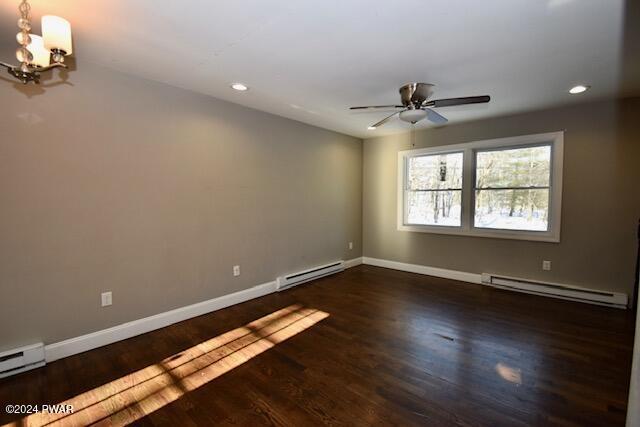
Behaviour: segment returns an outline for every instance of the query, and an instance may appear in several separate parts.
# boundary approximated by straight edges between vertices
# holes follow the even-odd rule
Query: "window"
[[[483,228],[540,231],[548,231],[548,215],[550,180],[551,146],[548,144],[540,146],[476,151],[475,166],[475,208],[474,223],[475,227]]]
[[[545,241],[559,241],[562,175],[563,132],[473,142],[471,143],[404,151],[399,153],[399,166],[398,191],[403,196],[398,198],[398,226],[399,230]]]
[[[418,156],[409,159],[407,183],[407,223],[412,224],[425,224],[448,226],[461,226],[461,205],[462,183],[463,152],[455,153]]]

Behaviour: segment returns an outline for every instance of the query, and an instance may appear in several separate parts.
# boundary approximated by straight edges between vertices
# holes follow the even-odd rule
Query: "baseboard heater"
[[[37,344],[31,345],[3,352],[0,353],[0,378],[2,378],[32,369],[46,365],[45,364],[45,359],[44,346],[41,342]]]
[[[283,276],[277,277],[277,290],[279,291],[322,277],[339,272],[344,270],[344,261],[338,261],[336,262],[316,267],[295,273]]]
[[[623,293],[595,290],[566,285],[501,276],[484,273],[482,275],[482,283],[494,287],[544,296],[600,305],[621,308],[627,308],[628,296]]]

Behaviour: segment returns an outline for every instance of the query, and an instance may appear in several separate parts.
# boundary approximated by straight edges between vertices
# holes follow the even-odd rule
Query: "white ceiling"
[[[200,0],[31,0],[36,33],[40,32],[38,20],[42,14],[57,14],[71,21],[74,32],[74,54],[78,58],[329,129],[361,137],[405,131],[410,125],[398,121],[372,132],[365,129],[389,112],[352,113],[348,106],[398,103],[398,87],[411,80],[436,84],[435,98],[491,94],[491,104],[439,109],[453,122],[506,114],[597,98],[616,96],[620,91],[625,0],[467,0],[433,1],[328,0],[318,1],[284,0],[244,0],[222,1]],[[3,0],[0,6],[0,60],[12,60],[18,0]],[[591,92],[570,97],[566,91],[577,82],[593,85]],[[252,88],[245,94],[231,90],[228,84],[239,80]]]

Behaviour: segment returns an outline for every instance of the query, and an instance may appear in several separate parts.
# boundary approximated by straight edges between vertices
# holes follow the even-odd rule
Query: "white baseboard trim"
[[[175,323],[205,314],[276,292],[276,282],[272,281],[251,288],[151,316],[125,323],[106,329],[54,343],[45,346],[45,361],[49,362],[97,348],[168,326]],[[360,257],[344,261],[345,268],[351,268],[362,264],[376,266],[403,271],[478,284],[483,284],[481,274],[471,273],[426,266],[368,257]]]
[[[482,274],[478,274],[458,271],[426,266],[367,257],[362,257],[363,264],[420,274],[444,278],[498,288],[504,289],[515,292],[526,293],[540,296],[591,304],[623,309],[627,308],[625,304],[619,304],[605,303],[589,299],[579,298],[564,297],[560,295],[554,295],[550,293],[537,292],[533,290],[529,290],[516,288],[508,288],[488,283],[482,281]],[[626,295],[617,293],[619,299],[624,296],[626,302]],[[600,291],[594,290],[598,292],[610,292],[608,291]],[[573,286],[576,289],[585,289]],[[546,282],[538,282],[542,284]],[[592,289],[587,290],[594,291]]]
[[[478,274],[440,268],[426,266],[374,258],[366,257],[362,257],[363,264],[370,265],[392,269],[420,274],[444,278],[461,281],[478,284],[482,284],[481,274]]]
[[[244,290],[212,299],[122,324],[106,329],[51,344],[45,346],[45,361],[49,362],[80,353],[139,335],[182,321],[269,294],[276,291],[276,282],[273,281]]]
[[[269,294],[276,291],[276,281],[272,281],[251,288],[201,302],[125,323],[106,329],[54,343],[45,345],[45,361],[49,362],[97,348],[168,326],[175,323],[218,310],[256,298]],[[363,258],[359,257],[344,261],[345,268],[351,268],[363,263]]]
[[[346,269],[350,268],[363,264],[363,257],[360,257],[356,258],[344,261],[344,266]]]

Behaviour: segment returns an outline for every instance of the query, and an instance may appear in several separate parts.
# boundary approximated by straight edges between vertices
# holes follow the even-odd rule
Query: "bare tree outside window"
[[[551,160],[551,145],[536,146],[476,152],[476,170],[474,226],[480,228],[537,231],[547,231],[549,224],[549,204]]]
[[[463,160],[463,152],[420,156],[409,158],[408,163],[406,196],[407,206],[407,222],[411,224],[453,226],[461,226],[461,203]]]

